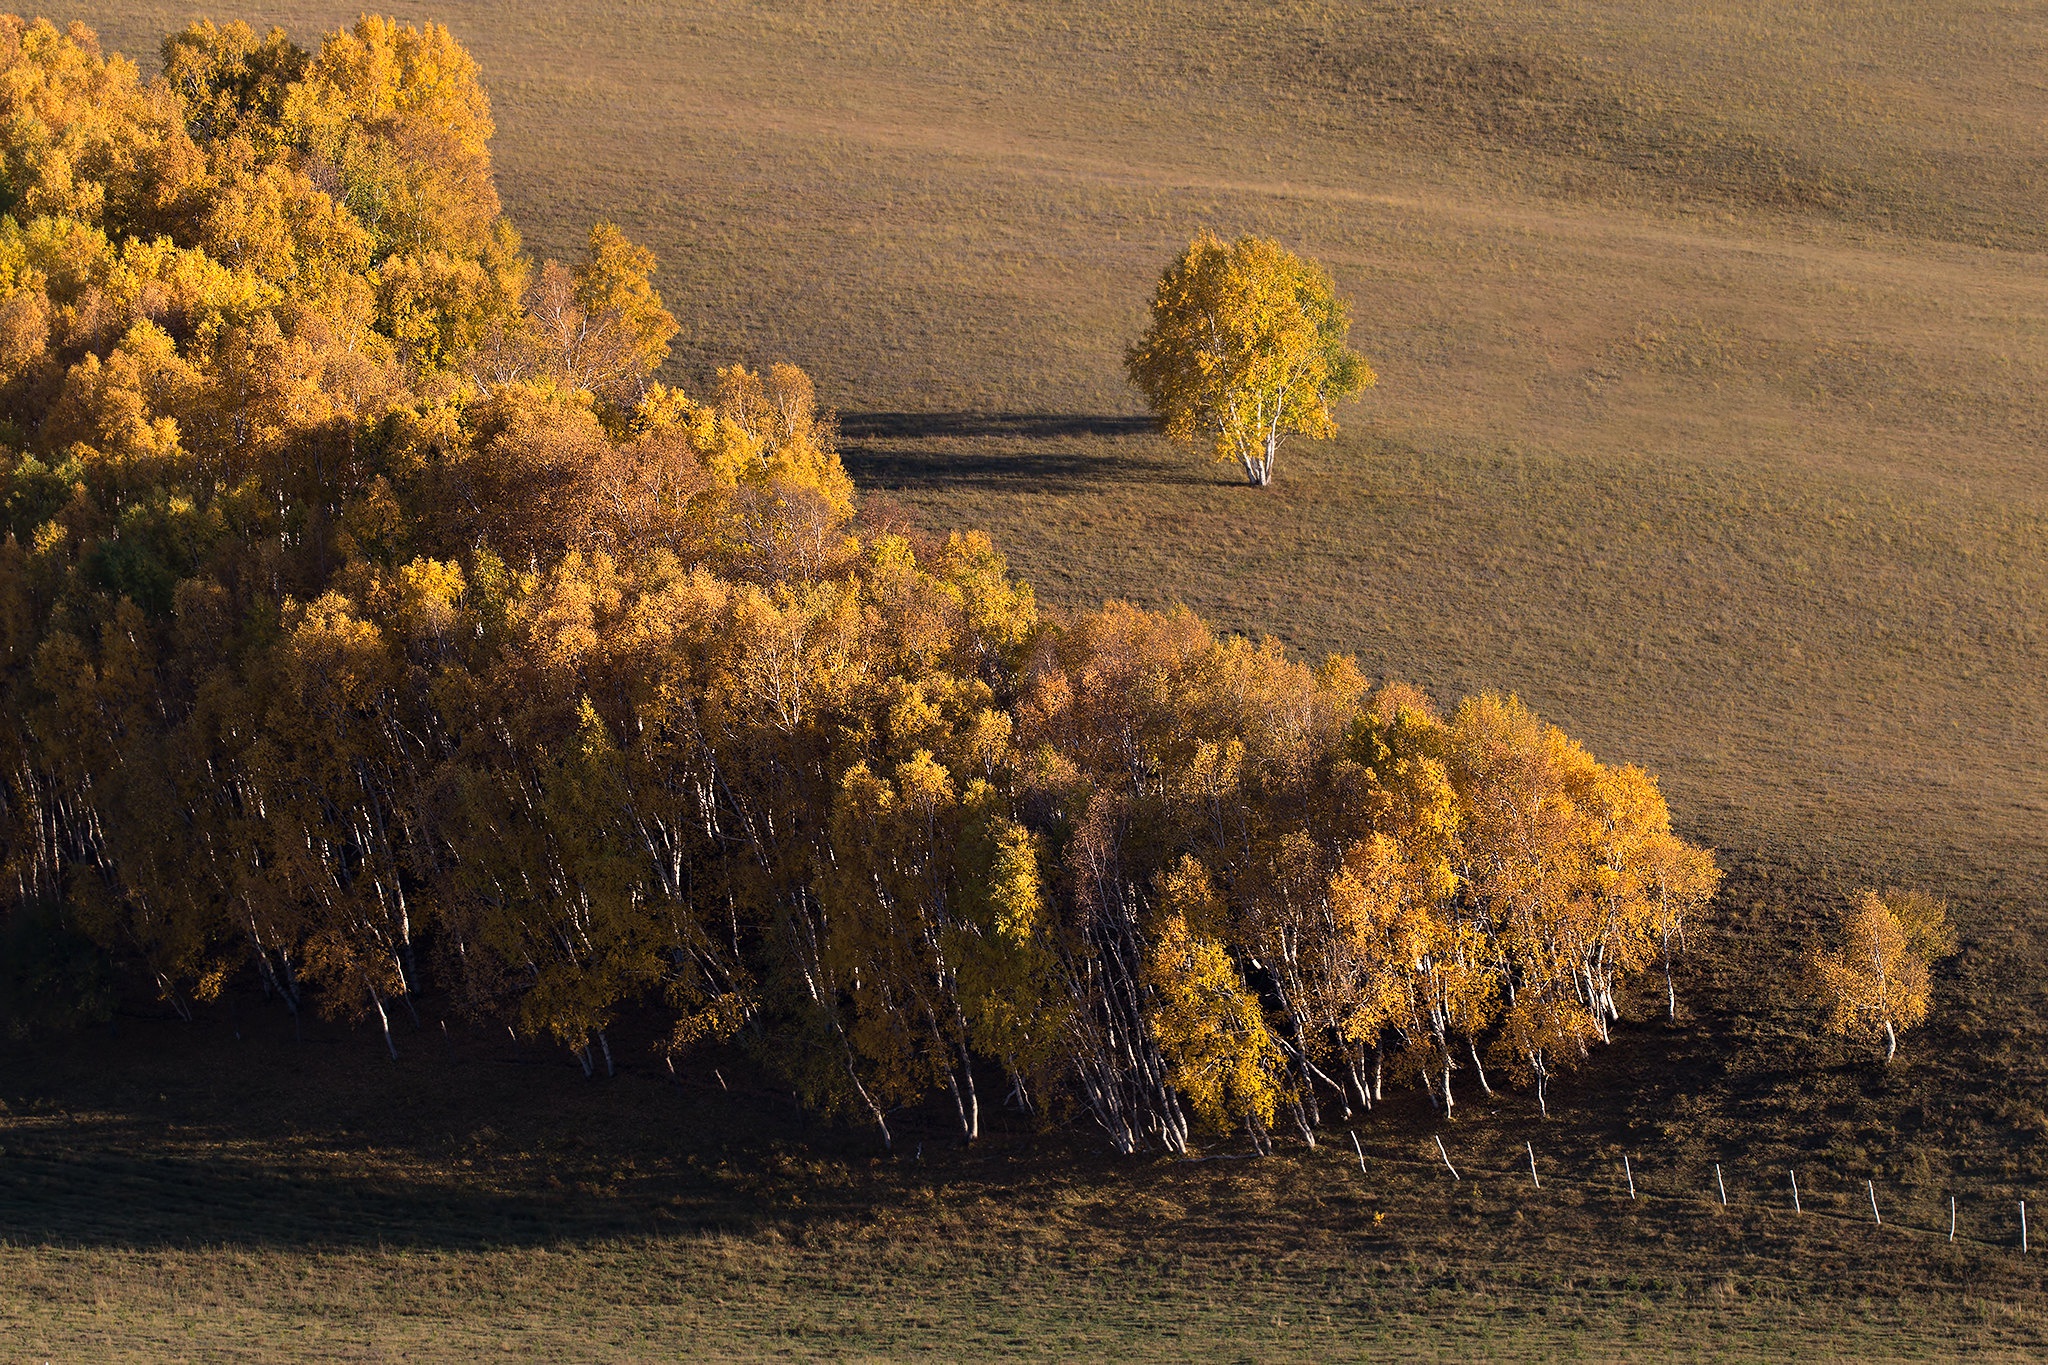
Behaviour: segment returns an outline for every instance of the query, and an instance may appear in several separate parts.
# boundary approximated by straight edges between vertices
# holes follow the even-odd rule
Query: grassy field
[[[1749,1076],[1734,1086],[1770,1118],[1813,1121],[1826,1146],[1796,1151],[1784,1126],[1734,1120],[1725,1083],[1688,1104],[1679,1077],[1709,1074],[1696,1032],[1647,1026],[1600,1062],[1563,1117],[1543,1125],[1518,1101],[1476,1106],[1445,1138],[1462,1180],[1440,1165],[1420,1104],[1403,1100],[1360,1126],[1367,1174],[1341,1145],[1262,1160],[1118,1161],[1088,1142],[999,1131],[968,1153],[911,1119],[901,1157],[884,1159],[865,1135],[804,1122],[788,1099],[744,1083],[726,1090],[708,1060],[674,1080],[645,1069],[594,1087],[550,1059],[458,1032],[415,1040],[396,1070],[347,1034],[297,1043],[272,1020],[175,1028],[132,1024],[116,1067],[99,1041],[77,1044],[11,1070],[0,1196],[0,1355],[10,1360],[345,1359],[877,1358],[1095,1354],[1109,1358],[1748,1359],[2037,1358],[2048,1338],[2043,1276],[2018,1252],[2014,1185],[1991,1170],[1965,1173],[1957,1241],[1946,1241],[1947,1136],[1876,1131],[1869,1105],[1837,1090],[1811,1109]],[[1941,1107],[1927,1067],[1907,1064],[1871,1097],[1903,1109]],[[1783,1171],[1799,1161],[1805,1212],[1792,1213]],[[1871,1222],[1863,1171],[1878,1179],[1887,1225]],[[1525,1140],[1540,1154],[1541,1189],[1527,1177]],[[1722,1162],[1732,1203],[1719,1206],[1714,1162]]]
[[[499,188],[535,250],[566,255],[600,216],[653,245],[682,331],[672,370],[693,389],[730,358],[796,360],[840,410],[855,477],[916,524],[985,526],[1052,603],[1183,600],[1222,623],[1457,694],[1512,689],[1607,757],[1656,769],[1686,834],[1718,844],[1733,876],[1672,1030],[1648,1018],[1567,1089],[1555,1124],[1513,1098],[1455,1128],[1484,1177],[1454,1185],[1425,1161],[1426,1115],[1400,1107],[1367,1122],[1371,1177],[1327,1150],[1256,1163],[1122,1164],[1008,1141],[903,1167],[757,1093],[732,1099],[705,1068],[595,1087],[467,1038],[330,1088],[328,1068],[374,1062],[368,1039],[323,1039],[307,1061],[249,1021],[125,1039],[7,1058],[0,1119],[0,1356],[460,1358],[500,1346],[526,1356],[1077,1353],[1896,1357],[2040,1352],[2045,1298],[1993,1215],[2048,1187],[2048,411],[2047,15],[2005,3],[1391,5],[604,3],[454,0],[400,15],[445,19],[482,61],[497,104]],[[1273,233],[1331,267],[1381,379],[1331,443],[1285,451],[1276,487],[1258,492],[1148,433],[1118,367],[1162,262],[1199,226]],[[1889,1072],[1817,1036],[1791,979],[1843,890],[1889,882],[1923,885],[1955,901],[1965,951],[1941,973],[1935,1017]],[[107,0],[67,12],[139,58],[200,8]],[[1865,1178],[1930,1228],[1959,1189],[1996,1250],[1857,1223]],[[356,7],[294,2],[233,11],[310,37]],[[1616,1202],[1611,1167],[1629,1149],[1660,1173],[1663,1201]],[[1829,1213],[1793,1225],[1775,1184],[1797,1162]],[[1512,1169],[1531,1136],[1564,1166],[1540,1201]],[[1705,1201],[1715,1160],[1746,1192],[1729,1215]]]

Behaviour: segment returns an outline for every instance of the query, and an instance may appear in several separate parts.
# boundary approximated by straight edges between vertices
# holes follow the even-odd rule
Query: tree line
[[[1602,763],[1512,697],[1476,696],[1443,714],[1419,690],[1214,630],[1186,610],[1047,613],[981,533],[931,538],[860,507],[809,379],[795,367],[725,368],[700,400],[654,381],[677,326],[651,283],[652,257],[604,224],[576,263],[532,262],[500,209],[489,173],[490,109],[475,64],[445,30],[367,18],[306,51],[280,33],[200,23],[165,40],[160,78],[101,53],[88,31],[0,18],[0,689],[0,826],[16,991],[83,1009],[137,983],[182,1016],[231,988],[370,1024],[393,1056],[424,992],[610,1071],[618,1021],[656,1017],[670,1055],[717,1041],[746,1046],[814,1105],[887,1128],[896,1107],[940,1096],[971,1140],[987,1103],[1093,1119],[1119,1151],[1187,1151],[1199,1130],[1301,1131],[1378,1103],[1389,1079],[1419,1084],[1443,1111],[1502,1073],[1535,1093],[1610,1036],[1626,981],[1652,974],[1675,1010],[1672,963],[1720,879],[1711,854],[1677,837],[1651,775]]]

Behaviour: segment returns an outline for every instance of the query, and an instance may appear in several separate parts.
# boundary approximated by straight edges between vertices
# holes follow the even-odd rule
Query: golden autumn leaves
[[[1868,889],[1857,892],[1841,917],[1837,948],[1815,952],[1810,965],[1833,1032],[1853,1037],[1884,1040],[1887,1062],[1897,1055],[1899,1032],[1923,1022],[1929,1010],[1932,966],[1957,951],[1956,937],[1948,922],[1946,904],[1922,891],[1889,891],[1881,894]]]
[[[1287,828],[1232,878],[1234,895],[1222,896],[1204,863],[1186,855],[1159,880],[1165,926],[1154,962],[1161,972],[1193,974],[1175,988],[1157,977],[1153,988],[1176,1007],[1157,1016],[1152,1028],[1196,1110],[1214,1122],[1248,1122],[1256,1134],[1283,1103],[1309,1134],[1317,1085],[1346,1107],[1376,1100],[1380,1052],[1426,1086],[1446,1113],[1454,1103],[1453,1074],[1470,1068],[1485,1085],[1480,1045],[1543,1096],[1550,1075],[1575,1063],[1618,1015],[1617,983],[1655,962],[1688,916],[1698,914],[1720,879],[1709,855],[1671,836],[1661,796],[1638,769],[1607,769],[1511,699],[1476,698],[1441,720],[1409,689],[1392,687],[1359,705],[1322,777],[1349,791],[1361,814],[1327,816],[1347,833],[1332,839],[1332,825]],[[1215,967],[1226,942],[1250,967],[1254,987]],[[1280,1002],[1279,1026],[1268,1029],[1259,997]],[[1195,1008],[1192,1000],[1225,998],[1236,981],[1234,1007]]]
[[[392,1055],[423,993],[609,1069],[621,1019],[677,1051],[720,1039],[749,1049],[812,1103],[874,1121],[936,1093],[975,1137],[991,1076],[1020,1110],[1088,1116],[1120,1150],[1189,1150],[1196,1126],[1301,1129],[1382,1098],[1386,1071],[1421,1082],[1445,1112],[1491,1061],[1535,1090],[1609,1036],[1625,981],[1669,964],[1719,880],[1710,854],[1677,838],[1650,776],[1601,764],[1511,698],[1478,697],[1441,716],[1420,692],[1214,631],[1186,610],[1047,615],[982,534],[930,539],[863,517],[809,378],[792,366],[724,369],[701,401],[653,381],[674,331],[644,250],[600,225],[578,263],[533,265],[500,215],[488,172],[489,113],[474,65],[445,32],[366,19],[307,53],[280,36],[200,24],[169,40],[159,82],[46,24],[0,23],[0,173],[13,213],[0,223],[0,687],[7,693],[1,850],[23,901],[55,907],[113,964],[183,1012],[239,977],[284,1005],[376,1020]],[[1279,435],[1328,429],[1327,403],[1367,382],[1321,272],[1259,242],[1191,248],[1180,284],[1236,342],[1173,409],[1269,478]]]
[[[1126,373],[1153,411],[1164,434],[1181,443],[1207,438],[1218,461],[1238,463],[1251,486],[1266,487],[1274,477],[1280,443],[1291,434],[1325,438],[1337,430],[1329,407],[1376,382],[1369,364],[1347,346],[1348,315],[1324,269],[1268,239],[1249,235],[1229,245],[1205,229],[1164,273],[1156,288],[1148,330],[1125,354]]]

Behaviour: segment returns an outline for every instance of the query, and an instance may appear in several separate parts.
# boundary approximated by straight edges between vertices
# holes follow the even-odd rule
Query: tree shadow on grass
[[[616,1080],[583,1081],[560,1059],[531,1048],[512,1058],[479,1033],[440,1047],[423,1031],[394,1066],[360,1033],[293,1041],[279,1020],[244,1010],[238,1025],[124,1019],[120,1036],[73,1036],[30,1051],[0,1042],[0,1240],[19,1246],[122,1249],[253,1248],[464,1250],[559,1246],[660,1236],[754,1233],[861,1221],[913,1198],[912,1187],[965,1162],[946,1115],[934,1106],[892,1114],[898,1149],[884,1154],[871,1129],[805,1115],[736,1056],[720,1055],[724,1073],[677,1079],[649,1066],[622,1070]],[[1079,1148],[1004,1131],[994,1147],[1017,1154],[1025,1170],[1071,1162]]]
[[[123,1021],[121,1038],[76,1036],[30,1054],[0,1049],[0,1237],[18,1245],[145,1249],[186,1247],[469,1248],[544,1245],[718,1229],[744,1233],[790,1212],[778,1186],[757,1176],[795,1144],[827,1162],[866,1166],[877,1145],[859,1131],[798,1119],[786,1096],[681,1083],[645,1069],[608,1082],[584,1082],[531,1052],[515,1061],[477,1035],[440,1048],[422,1031],[397,1065],[384,1062],[353,1033],[295,1043],[277,1020],[244,1012],[231,1042],[220,1022]],[[835,1201],[804,1189],[828,1213]]]
[[[913,413],[873,412],[840,414],[844,463],[862,487],[895,490],[1081,491],[1110,484],[1213,485],[1215,475],[1155,442],[1132,440],[1154,430],[1149,418],[1117,415],[959,412]]]
[[[485,1031],[415,1034],[394,1065],[368,1035],[317,1029],[301,1044],[279,1016],[250,1009],[189,1024],[123,1020],[120,1036],[82,1036],[32,1048],[0,1044],[0,1238],[17,1247],[421,1249],[517,1248],[768,1230],[833,1238],[946,1190],[963,1208],[980,1199],[1058,1210],[1065,1223],[1122,1235],[1135,1196],[1186,1187],[1203,1215],[1172,1214],[1174,1245],[1240,1246],[1239,1215],[1285,1221],[1306,1206],[1257,1202],[1342,1155],[1346,1128],[1362,1138],[1377,1182],[1412,1203],[1433,1173],[1433,1137],[1448,1133],[1457,1160],[1514,1177],[1528,1140],[1544,1163],[1545,1180],[1612,1198],[1619,1154],[1637,1157],[1636,1179],[1652,1195],[1707,1198],[1715,1162],[1753,1191],[1794,1165],[1853,1207],[1867,1169],[1830,1150],[1845,1132],[1893,1169],[1917,1140],[1942,1170],[1959,1157],[1993,1184],[2025,1139],[1997,1114],[2012,1082],[1996,1058],[1968,1073],[1934,1030],[1913,1037],[1924,1067],[1834,1066],[1815,1056],[1782,963],[1786,908],[1826,902],[1825,886],[1793,868],[1730,854],[1725,933],[1710,938],[1679,984],[1684,1023],[1666,1024],[1658,981],[1648,981],[1621,1036],[1552,1088],[1553,1121],[1537,1118],[1525,1092],[1485,1100],[1464,1073],[1457,1127],[1448,1128],[1417,1089],[1399,1090],[1381,1110],[1344,1119],[1325,1113],[1327,1146],[1274,1163],[1164,1164],[1115,1158],[1082,1118],[1053,1133],[990,1107],[988,1139],[963,1153],[942,1102],[892,1116],[897,1150],[885,1156],[870,1129],[801,1116],[787,1091],[732,1056],[701,1057],[678,1078],[645,1063],[610,1081],[582,1081],[557,1053],[507,1049]],[[1944,1135],[1954,1099],[1984,1122]],[[1240,1144],[1216,1138],[1210,1152],[1242,1152]]]
[[[35,1245],[142,1249],[203,1246],[420,1247],[447,1249],[550,1244],[569,1239],[646,1233],[654,1206],[674,1211],[674,1204],[636,1205],[618,1198],[591,1199],[566,1188],[505,1188],[495,1182],[383,1169],[364,1152],[295,1153],[279,1144],[164,1135],[161,1126],[119,1116],[68,1120],[59,1141],[11,1141],[0,1177],[0,1220],[11,1243]],[[740,1221],[724,1208],[724,1226]]]
[[[1082,437],[1118,437],[1142,434],[1153,429],[1153,421],[1143,416],[1095,414],[946,411],[938,412],[844,412],[839,415],[841,433],[854,440],[887,440],[1000,437],[1035,440]]]
[[[569,1246],[660,1236],[830,1231],[915,1205],[936,1185],[1026,1201],[1060,1199],[1066,1220],[1120,1236],[1129,1214],[1117,1192],[1153,1190],[1170,1170],[1223,1198],[1232,1178],[1114,1157],[1085,1121],[1045,1133],[1032,1121],[991,1111],[987,1139],[964,1153],[940,1105],[892,1115],[897,1150],[885,1156],[870,1129],[799,1116],[788,1096],[721,1056],[727,1074],[678,1082],[646,1067],[592,1083],[530,1049],[517,1061],[477,1033],[442,1050],[420,1038],[394,1066],[360,1033],[289,1042],[280,1021],[243,1014],[233,1042],[221,1021],[124,1023],[122,1038],[74,1038],[38,1057],[14,1056],[0,1085],[0,1237],[15,1245],[156,1251],[185,1248],[457,1251]],[[1615,1063],[1686,1091],[1666,1070],[1698,1077],[1700,1038],[1653,1028],[1588,1078],[1596,1088]],[[1440,1124],[1418,1091],[1353,1120],[1376,1158],[1414,1148]],[[1199,1225],[1176,1226],[1182,1244],[1237,1236],[1235,1204]],[[1235,1142],[1204,1140],[1209,1151],[1242,1154]]]

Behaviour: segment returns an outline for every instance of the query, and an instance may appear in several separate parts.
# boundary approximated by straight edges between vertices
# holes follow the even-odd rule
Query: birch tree
[[[1370,365],[1348,347],[1349,315],[1322,266],[1293,254],[1273,240],[1248,235],[1229,245],[1206,229],[1194,239],[1162,277],[1153,296],[1150,328],[1125,354],[1126,374],[1150,406],[1164,435],[1182,444],[1208,439],[1219,462],[1237,463],[1251,486],[1267,487],[1274,477],[1280,445],[1290,434],[1324,439],[1337,431],[1330,408],[1376,381]]]
[[[1896,1057],[1899,1033],[1924,1021],[1930,1006],[1932,964],[1956,951],[1945,903],[1921,891],[1858,891],[1841,917],[1837,948],[1816,953],[1811,964],[1832,1031],[1848,1036],[1884,1040],[1886,1062]]]
[[[482,73],[447,32],[367,19],[306,52],[284,35],[198,24],[171,40],[155,83],[76,32],[0,16],[0,436],[0,918],[92,944],[98,970],[69,974],[84,994],[111,980],[187,1019],[233,989],[355,1022],[396,1061],[423,996],[562,1050],[588,1077],[713,1044],[741,1047],[810,1106],[872,1124],[886,1145],[897,1108],[936,1101],[975,1139],[998,1073],[1017,1111],[1091,1117],[1116,1151],[1187,1153],[1200,1126],[1269,1149],[1281,1114],[1313,1145],[1332,1097],[1346,1114],[1383,1099],[1387,1058],[1452,1113],[1458,1074],[1490,1054],[1546,1108],[1554,1076],[1607,1039],[1627,980],[1679,951],[1719,880],[1710,852],[1679,840],[1651,775],[1605,765],[1512,699],[1472,698],[1445,720],[1418,690],[1217,630],[1186,609],[1043,613],[985,534],[931,539],[862,522],[829,407],[795,366],[727,364],[701,399],[651,381],[678,326],[656,291],[653,258],[602,224],[574,267],[527,259],[492,189]],[[1329,434],[1331,405],[1369,383],[1326,275],[1268,241],[1203,235],[1168,273],[1130,369],[1172,435],[1205,439],[1263,486],[1285,436]],[[1844,1026],[1895,1037],[1925,1012],[1925,965],[1948,944],[1938,902],[1862,898],[1843,949],[1823,964]]]

